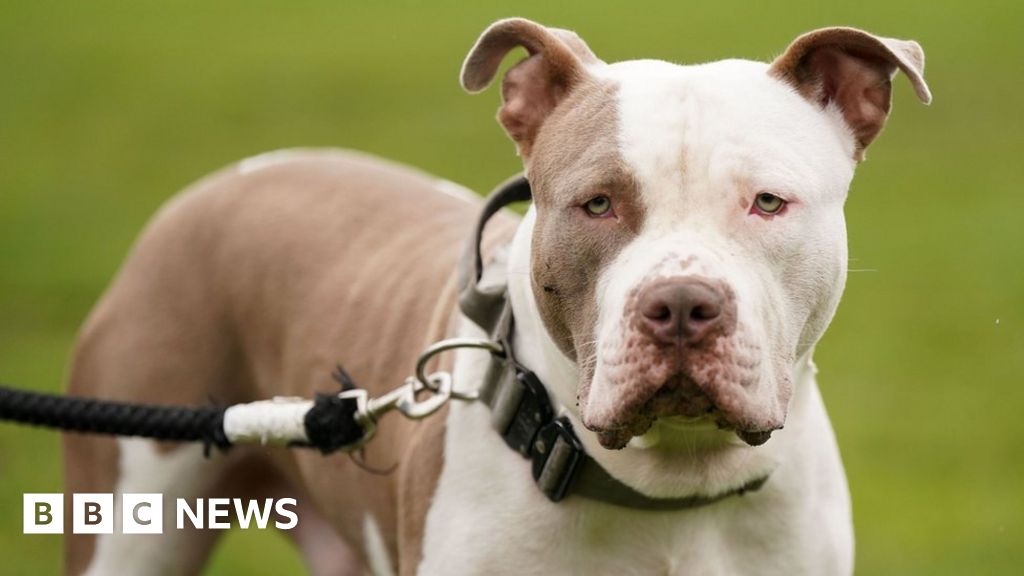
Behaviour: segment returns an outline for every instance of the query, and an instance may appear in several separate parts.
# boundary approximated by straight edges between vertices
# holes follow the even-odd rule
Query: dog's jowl
[[[816,384],[812,353],[839,303],[847,268],[844,202],[853,173],[889,117],[892,77],[900,70],[923,102],[930,102],[920,45],[848,28],[822,29],[800,36],[770,64],[736,59],[687,67],[654,60],[605,63],[574,33],[514,18],[490,26],[471,49],[460,74],[464,89],[477,93],[492,84],[507,53],[521,46],[528,54],[501,77],[498,120],[521,157],[534,201],[522,219],[503,211],[486,227],[483,275],[507,287],[514,358],[535,377],[587,460],[559,502],[551,502],[535,481],[528,461],[506,445],[486,402],[459,402],[426,421],[386,419],[364,454],[368,463],[398,463],[391,475],[370,474],[349,457],[296,450],[241,448],[205,461],[200,447],[78,436],[65,437],[68,493],[118,494],[159,493],[169,502],[216,498],[295,498],[293,537],[314,573],[487,574],[850,574],[853,556],[850,500],[837,445]],[[70,393],[134,401],[182,404],[229,403],[337,390],[329,376],[337,362],[375,397],[405,380],[425,346],[449,336],[490,337],[457,307],[456,265],[482,204],[446,180],[354,152],[298,149],[250,158],[202,180],[166,205],[147,228],[81,332],[70,377]],[[160,536],[110,533],[68,535],[68,573],[189,574],[201,569],[220,531],[173,527],[174,514],[164,514]],[[450,364],[457,391],[472,392],[484,382],[492,359],[482,351],[459,351]],[[604,497],[586,477],[593,472],[629,501]]]

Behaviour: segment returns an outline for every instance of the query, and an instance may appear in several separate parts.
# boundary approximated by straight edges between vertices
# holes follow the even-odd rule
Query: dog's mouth
[[[704,391],[706,387],[700,386],[688,375],[679,373],[672,376],[649,397],[623,403],[613,416],[599,423],[584,417],[583,424],[597,435],[599,441],[603,447],[616,450],[626,447],[633,439],[642,437],[657,423],[684,435],[689,431],[716,429],[725,432],[733,432],[742,442],[752,447],[760,446],[767,442],[776,428],[765,429],[746,426],[737,421]]]
[[[761,446],[769,440],[774,430],[742,430],[720,424],[712,414],[704,417],[694,418],[681,418],[676,416],[660,417],[648,416],[629,425],[620,427],[602,427],[592,426],[584,422],[585,426],[595,433],[601,445],[605,448],[613,450],[622,449],[638,440],[643,444],[642,438],[649,432],[656,423],[664,423],[665,427],[684,434],[695,431],[707,431],[707,423],[722,432],[732,432],[745,444],[752,447]]]

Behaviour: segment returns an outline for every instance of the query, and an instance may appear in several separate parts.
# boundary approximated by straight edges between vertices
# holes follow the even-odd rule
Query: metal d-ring
[[[474,338],[452,338],[437,342],[425,349],[417,361],[415,370],[416,378],[425,388],[435,393],[439,392],[438,388],[430,379],[426,373],[426,365],[433,357],[445,351],[462,348],[471,348],[485,350],[497,356],[505,356],[503,345],[493,341]],[[453,390],[450,397],[460,400],[475,401],[479,395],[475,392],[467,393],[457,392]]]

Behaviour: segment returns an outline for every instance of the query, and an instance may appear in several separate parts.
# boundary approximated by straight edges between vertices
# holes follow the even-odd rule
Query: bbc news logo
[[[176,498],[174,508],[176,529],[194,528],[199,529],[227,529],[232,527],[232,517],[239,528],[246,529],[252,528],[265,529],[272,524],[276,528],[289,531],[298,525],[298,517],[295,511],[298,502],[293,498],[246,500],[235,498],[199,498],[191,502],[183,498]],[[126,534],[162,534],[164,530],[164,496],[158,493],[121,494],[119,507],[115,507],[114,493],[77,493],[72,495],[72,532],[78,534],[112,534],[115,530],[115,516],[120,515],[120,532]],[[64,530],[64,495],[59,493],[23,494],[23,534],[62,534]]]

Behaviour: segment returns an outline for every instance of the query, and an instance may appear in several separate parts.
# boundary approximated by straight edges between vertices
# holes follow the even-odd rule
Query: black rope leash
[[[19,390],[0,386],[0,419],[32,425],[77,432],[145,437],[165,441],[201,441],[206,445],[226,450],[232,444],[224,434],[222,425],[224,409],[216,407],[196,407],[161,406],[105,401],[92,398],[65,396]]]
[[[0,421],[9,421],[73,432],[142,437],[161,441],[178,442],[203,442],[207,456],[213,446],[224,451],[234,444],[224,428],[225,407],[212,406],[194,407],[141,404],[18,390],[0,385]],[[318,394],[304,418],[305,439],[294,441],[288,445],[312,447],[326,454],[357,442],[363,437],[363,430],[356,419],[358,406],[355,400],[328,394]]]
[[[331,375],[341,388],[339,393],[318,393],[313,400],[295,397],[278,397],[227,406],[214,405],[197,407],[133,403],[20,390],[0,385],[0,420],[73,432],[139,437],[171,442],[201,442],[208,457],[214,447],[222,451],[241,443],[277,444],[292,447],[307,447],[329,454],[339,450],[349,452],[360,449],[374,435],[379,417],[392,410],[397,410],[408,418],[418,420],[433,414],[453,397],[451,375],[443,372],[409,378],[400,386],[376,398],[371,398],[366,390],[357,387],[350,376],[339,365]],[[471,339],[452,339],[439,342],[426,349],[417,364],[417,373],[423,372],[427,360],[441,352],[457,347],[489,348],[496,345]],[[430,389],[431,395],[421,402],[416,396]]]

